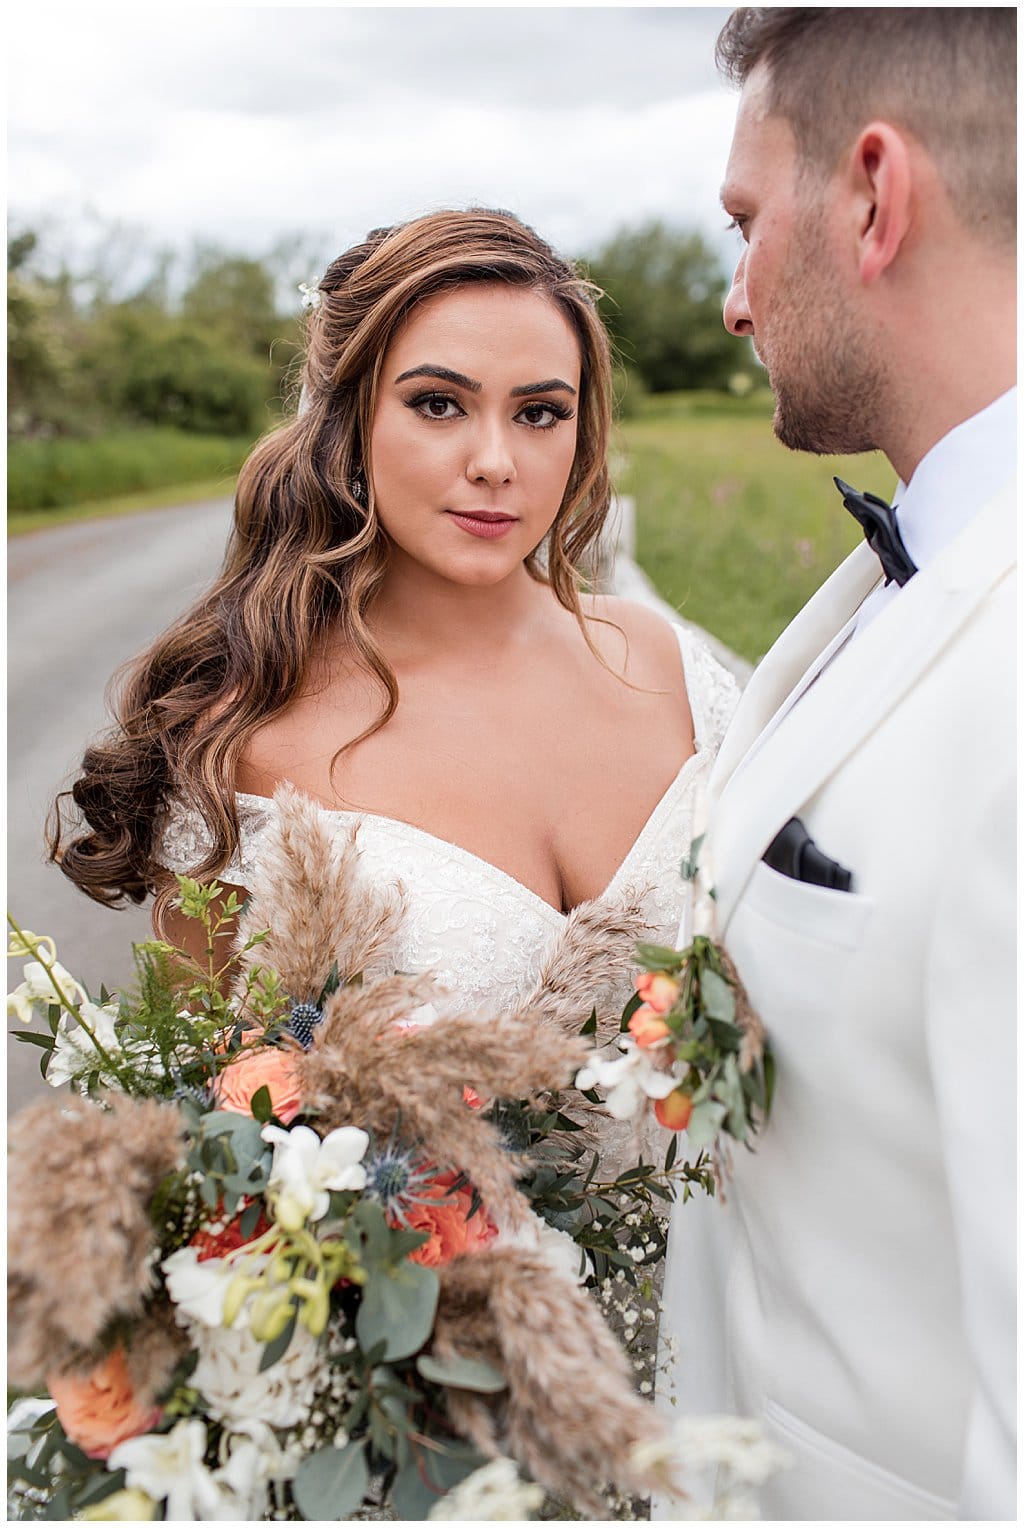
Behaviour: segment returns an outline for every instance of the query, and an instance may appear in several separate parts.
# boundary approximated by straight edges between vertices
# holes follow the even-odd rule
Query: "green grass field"
[[[11,441],[7,453],[8,513],[74,509],[130,494],[141,499],[153,492],[202,481],[227,482],[231,493],[235,476],[252,444],[251,438],[192,435],[172,428],[124,429],[92,439],[68,439]]]
[[[625,462],[615,476],[619,491],[634,496],[637,509],[637,560],[668,602],[752,662],[760,657],[806,600],[860,539],[860,530],[844,508],[831,479],[834,473],[860,488],[890,497],[895,486],[893,470],[879,454],[850,458],[819,458],[790,452],[776,441],[771,428],[772,401],[768,393],[735,401],[718,394],[658,394],[640,400],[631,416],[619,425],[617,445]]]

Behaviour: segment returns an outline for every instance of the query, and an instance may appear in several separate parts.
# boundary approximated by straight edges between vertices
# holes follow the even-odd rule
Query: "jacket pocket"
[[[844,1497],[848,1497],[857,1506],[853,1515],[873,1519],[889,1516],[922,1520],[951,1519],[956,1516],[956,1503],[917,1485],[883,1466],[858,1454],[819,1431],[771,1398],[765,1397],[762,1407],[763,1419],[796,1456],[798,1469],[802,1460],[825,1467],[820,1473],[835,1482],[833,1498],[836,1507],[841,1509]],[[829,1512],[830,1517],[842,1517],[842,1510]],[[844,1478],[851,1482],[848,1494],[842,1483]],[[794,1495],[799,1488],[794,1477]]]
[[[854,892],[844,892],[805,883],[783,875],[761,862],[755,868],[741,901],[746,910],[802,938],[843,948],[857,948],[862,942],[875,906],[873,898]]]

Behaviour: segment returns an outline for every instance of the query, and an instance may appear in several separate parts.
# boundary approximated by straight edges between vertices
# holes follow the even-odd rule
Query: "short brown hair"
[[[859,128],[876,116],[909,130],[924,146],[938,168],[953,207],[961,221],[989,240],[1013,243],[1016,224],[1016,14],[1014,8],[771,8],[737,8],[719,35],[715,59],[722,74],[740,86],[759,63],[768,66],[770,111],[788,120],[807,164],[830,173]]]

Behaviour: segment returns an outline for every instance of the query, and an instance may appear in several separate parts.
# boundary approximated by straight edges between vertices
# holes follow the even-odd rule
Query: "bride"
[[[693,800],[733,709],[736,684],[695,637],[635,603],[582,593],[580,570],[609,513],[610,348],[589,285],[527,226],[504,211],[443,211],[373,233],[330,265],[312,298],[301,413],[258,443],[239,476],[233,533],[218,581],[133,664],[122,690],[115,732],[88,749],[72,794],[78,820],[62,797],[51,851],[69,877],[98,901],[154,897],[157,930],[187,947],[197,937],[173,906],[175,870],[246,890],[283,781],[310,797],[340,834],[355,824],[366,873],[403,883],[408,911],[396,965],[405,972],[433,971],[462,1007],[513,1003],[527,991],[572,910],[584,903],[641,897],[652,940],[673,943],[685,891],[678,866],[690,843]]]

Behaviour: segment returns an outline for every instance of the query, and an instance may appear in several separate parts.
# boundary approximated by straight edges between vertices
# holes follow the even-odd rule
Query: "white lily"
[[[75,1074],[102,1063],[92,1037],[84,1027],[76,1023],[66,1012],[60,1018],[55,1038],[55,1045],[47,1067],[46,1080],[51,1086],[58,1087],[72,1080]],[[79,1004],[79,1011],[100,1046],[111,1057],[119,1056],[121,1048],[114,1024],[119,1010],[116,1002],[100,1006],[83,997]]]
[[[366,1170],[360,1164],[369,1144],[367,1132],[349,1125],[332,1131],[322,1139],[308,1126],[297,1126],[289,1130],[269,1125],[261,1131],[262,1138],[274,1146],[274,1156],[269,1183],[276,1221],[285,1231],[296,1232],[308,1221],[320,1220],[328,1212],[330,1191],[361,1190],[366,1185]]]
[[[207,1429],[203,1422],[196,1420],[182,1420],[166,1435],[148,1434],[127,1441],[117,1446],[108,1457],[108,1469],[125,1469],[127,1486],[146,1492],[155,1501],[166,1500],[166,1516],[168,1520],[191,1521],[222,1517],[225,1501],[216,1481],[203,1462],[207,1444]]]
[[[610,1089],[604,1104],[611,1117],[623,1120],[634,1118],[642,1111],[646,1099],[663,1099],[676,1089],[687,1069],[677,1061],[667,1070],[655,1066],[648,1048],[640,1048],[630,1036],[624,1036],[618,1041],[621,1056],[595,1056],[576,1076],[576,1087],[585,1090],[598,1086]]]

